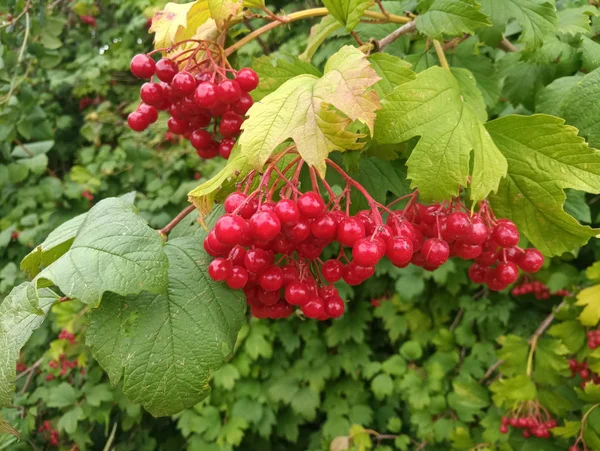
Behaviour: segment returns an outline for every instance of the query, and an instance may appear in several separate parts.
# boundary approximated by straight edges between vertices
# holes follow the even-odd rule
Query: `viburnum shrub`
[[[20,262],[31,280],[14,287],[0,306],[0,406],[13,407],[13,381],[18,380],[18,402],[50,408],[73,407],[57,421],[39,418],[34,431],[52,446],[89,444],[76,434],[79,420],[103,402],[109,410],[96,418],[110,418],[114,392],[96,387],[102,373],[87,374],[84,344],[115,387],[154,416],[174,416],[190,449],[253,449],[339,449],[361,448],[403,449],[600,449],[599,345],[600,293],[597,243],[600,181],[600,132],[596,122],[600,77],[596,2],[568,2],[444,0],[409,2],[323,0],[324,6],[277,14],[260,1],[200,0],[183,4],[169,3],[150,20],[155,49],[139,46],[115,65],[117,73],[128,65],[141,101],[106,103],[98,91],[74,96],[73,110],[90,110],[85,117],[145,134],[117,133],[114,140],[129,145],[112,153],[126,159],[144,139],[162,151],[160,168],[139,160],[121,168],[143,192],[103,198],[97,189],[116,166],[100,159],[110,153],[90,123],[80,130],[93,146],[60,167],[75,167],[63,181],[48,164],[51,145],[21,142],[1,153],[20,160],[0,167],[0,181],[13,193],[29,172],[48,172],[47,192],[85,180],[89,185],[76,193],[86,212],[63,223]],[[30,135],[73,126],[65,117],[36,130],[41,107],[26,115],[15,111],[35,97],[27,89],[22,99],[11,99],[17,83],[27,78],[17,71],[1,78],[10,81],[5,118],[20,117],[1,136]],[[20,351],[48,314],[62,314],[48,353],[36,360]],[[2,70],[21,64],[31,29],[30,1],[25,3],[19,51],[3,59]],[[304,51],[296,56],[300,39],[286,35],[295,21],[321,18],[307,37]],[[94,6],[72,6],[93,36],[104,22]],[[35,40],[31,53],[54,52],[56,21]],[[188,191],[189,205],[174,217],[155,211]],[[27,242],[19,228],[5,228],[0,243]],[[189,159],[177,144],[187,139],[203,160]],[[39,66],[50,67],[63,56],[58,51],[40,57]],[[185,167],[190,179],[174,181],[170,166]],[[47,83],[53,92],[65,75],[60,71]],[[3,38],[14,26],[12,19],[0,28]],[[105,122],[106,109],[120,119]],[[15,432],[2,419],[0,430]],[[26,393],[35,377],[36,392]],[[24,215],[22,225],[38,220]]]

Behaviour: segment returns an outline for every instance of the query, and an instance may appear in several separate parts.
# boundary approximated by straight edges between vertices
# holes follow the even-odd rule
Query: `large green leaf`
[[[319,70],[309,63],[301,60],[294,56],[286,54],[278,53],[277,54],[254,59],[252,67],[259,76],[260,81],[258,86],[252,93],[252,97],[257,101],[263,98],[274,91],[291,78],[299,75],[308,74],[316,76],[321,76]]]
[[[260,170],[276,147],[291,138],[295,142],[298,152],[309,165],[314,166],[321,172],[325,172],[325,159],[332,150],[358,149],[363,145],[356,140],[362,135],[345,130],[355,120],[363,122],[372,130],[375,119],[375,112],[379,107],[379,100],[376,92],[371,88],[379,79],[363,53],[354,47],[345,46],[330,58],[326,64],[323,77],[319,78],[313,75],[301,75],[288,80],[275,91],[253,105],[243,126],[244,131],[239,140],[242,155],[248,158],[250,164]]]
[[[43,289],[37,290],[32,282],[24,282],[13,289],[0,305],[0,407],[8,406],[12,404],[16,371],[16,363],[19,356],[19,352],[31,335],[33,331],[39,327],[44,320],[48,311],[54,302],[60,297],[50,289]]]
[[[415,79],[416,75],[411,69],[411,64],[397,57],[386,53],[377,53],[368,58],[381,80],[374,86],[380,96],[384,96],[392,92],[398,86],[402,84]]]
[[[234,291],[208,277],[207,268],[212,259],[202,249],[202,240],[192,236],[170,240],[164,248],[170,262],[167,294],[142,293],[136,296],[123,297],[112,294],[106,294],[100,307],[92,312],[87,341],[95,358],[107,372],[114,385],[123,377],[123,390],[132,401],[143,404],[146,409],[156,416],[173,414],[196,404],[208,394],[210,377],[232,353],[237,334],[244,319],[245,303],[242,291]]]
[[[554,5],[554,0],[481,0],[482,9],[490,18],[494,24],[503,28],[514,18],[522,27],[521,41],[525,43],[527,47],[538,47],[542,45],[544,41],[544,36],[555,31],[557,26],[558,20],[556,9]]]
[[[522,116],[511,115],[489,122],[487,128],[497,145],[508,161],[508,175],[501,183],[497,194],[489,196],[491,203],[498,216],[512,219],[536,247],[546,255],[557,255],[574,249],[586,243],[590,237],[596,235],[599,231],[580,224],[562,209],[566,198],[564,188],[571,188],[594,193],[600,192],[600,152],[587,146],[584,140],[576,134],[578,129],[565,125],[562,119],[546,115]]]
[[[366,9],[373,5],[373,0],[323,0],[323,4],[325,5],[333,17],[340,23],[345,26],[348,31],[352,31],[358,24],[362,15]]]
[[[582,136],[584,136],[593,147],[600,148],[600,122],[598,118],[600,115],[600,67],[592,72],[584,76],[569,92],[563,104],[562,117],[564,117],[568,123],[578,128]]]
[[[576,8],[566,8],[558,13],[558,32],[573,35],[581,34],[588,35],[591,31],[591,20],[592,16],[598,16],[597,8],[591,5],[587,5]]]
[[[460,185],[465,186],[471,176],[471,196],[473,200],[481,200],[497,188],[501,178],[506,174],[507,163],[471,107],[462,96],[460,84],[450,71],[437,67],[432,67],[418,74],[415,80],[401,85],[382,101],[382,109],[378,114],[375,131],[375,138],[382,143],[397,143],[419,136],[419,141],[408,160],[408,176],[412,181],[412,187],[418,187],[423,198],[429,200],[442,200],[458,194]]]
[[[490,26],[491,24],[486,15],[480,11],[481,6],[476,0],[434,0],[432,4],[425,14],[417,16],[416,21],[417,29],[422,33],[432,38],[442,38],[443,35],[456,36],[461,35],[464,33],[473,34],[477,28]]]
[[[332,15],[328,15],[323,17],[320,22],[312,27],[309,36],[308,36],[306,49],[299,55],[299,59],[303,61],[310,61],[317,50],[330,35],[344,26]]]
[[[90,210],[79,228],[70,250],[41,272],[38,276],[39,283],[46,279],[57,285],[66,296],[78,299],[87,304],[98,304],[104,292],[109,291],[123,295],[134,294],[146,291],[157,293],[166,290],[168,260],[163,249],[164,243],[159,234],[148,226],[145,220],[138,216],[130,203],[117,198],[109,198],[101,201]]]

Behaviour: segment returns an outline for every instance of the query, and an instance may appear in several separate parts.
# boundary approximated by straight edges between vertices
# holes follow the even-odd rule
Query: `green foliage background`
[[[238,338],[234,358],[212,376],[212,394],[202,403],[171,418],[156,419],[124,397],[120,386],[114,387],[83,346],[88,326],[83,318],[84,305],[76,302],[59,304],[23,350],[21,360],[30,366],[40,359],[39,373],[18,380],[13,409],[3,409],[2,416],[22,433],[21,441],[10,435],[0,435],[0,449],[48,449],[37,430],[43,420],[49,420],[61,431],[61,449],[102,449],[107,442],[118,450],[326,450],[334,438],[352,435],[354,449],[447,450],[489,449],[508,450],[565,450],[578,432],[583,414],[600,401],[600,387],[579,388],[579,380],[569,378],[567,357],[588,358],[600,373],[600,353],[586,350],[584,329],[577,320],[580,310],[570,302],[538,345],[532,384],[524,375],[529,338],[559,300],[545,301],[486,292],[468,282],[465,263],[453,260],[431,274],[414,267],[401,269],[381,263],[374,278],[347,293],[349,312],[341,319],[324,325],[311,321],[247,321]],[[164,139],[165,120],[142,135],[130,133],[123,118],[135,107],[140,83],[127,72],[132,55],[152,48],[146,20],[165,3],[148,0],[82,0],[35,5],[27,20],[22,16],[15,25],[0,30],[0,295],[24,280],[18,262],[57,225],[87,210],[100,199],[137,191],[136,207],[154,229],[165,225],[186,203],[188,191],[220,169],[223,161],[200,162],[189,145]],[[494,48],[501,37],[498,24],[463,42],[447,53],[451,66],[471,70],[483,95],[490,119],[516,113],[548,112],[565,118],[575,126],[583,120],[575,105],[556,100],[568,97],[567,90],[581,90],[580,79],[600,67],[600,22],[596,16],[586,28],[581,11],[574,22],[568,20],[535,52],[506,53]],[[521,439],[518,434],[500,435],[500,417],[518,401],[539,398],[563,426],[551,440]],[[593,241],[577,252],[554,258],[537,277],[553,289],[574,289],[600,277],[598,269],[582,272],[600,258],[600,247]],[[237,52],[235,65],[261,65],[252,59],[267,50],[298,55],[305,50],[310,23],[302,22],[288,30],[281,28]],[[417,73],[439,62],[425,41],[400,38],[387,51],[407,59]],[[600,224],[598,199],[571,189],[565,208],[583,224]],[[320,67],[342,44],[355,42],[345,30],[337,29],[315,52],[311,62]],[[86,368],[84,375],[75,370],[65,379],[47,364],[64,352]],[[584,437],[591,449],[600,449],[600,408],[589,415]],[[395,27],[359,24],[356,30],[361,39],[381,38]],[[424,8],[433,2],[393,1],[383,3],[392,13]],[[357,176],[366,185],[384,169],[363,161]],[[589,6],[588,1],[556,1],[561,12]],[[289,12],[315,2],[268,2]],[[56,338],[63,327],[76,332],[76,345]],[[504,379],[483,377],[499,358]],[[25,1],[19,0],[0,10],[15,15],[23,9]],[[522,30],[511,21],[505,35],[514,42]],[[373,441],[360,426],[374,430],[385,435]],[[97,28],[81,22],[81,15],[94,15]],[[385,148],[368,150],[381,158],[387,155]],[[81,99],[92,99],[92,105],[80,108]],[[20,52],[26,27],[29,40]],[[585,98],[586,92],[574,92],[575,99]],[[600,136],[592,127],[588,139]],[[59,376],[48,383],[47,373]]]

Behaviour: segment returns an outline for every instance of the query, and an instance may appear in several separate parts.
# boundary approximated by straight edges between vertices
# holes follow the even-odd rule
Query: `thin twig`
[[[116,422],[115,422],[111,431],[111,433],[103,449],[103,451],[109,451],[115,438],[116,434],[117,427],[118,423]]]
[[[478,382],[480,384],[484,382],[486,380],[493,374],[496,369],[504,363],[504,360],[498,360],[497,362],[492,365]]]
[[[507,52],[517,52],[520,50],[515,46],[505,37],[504,37],[502,41],[499,42],[498,47],[503,50]]]
[[[416,31],[416,22],[412,21],[403,25],[397,29],[380,40],[376,43],[378,50],[382,50],[391,44],[399,38],[404,35]]]
[[[465,310],[461,308],[458,313],[450,327],[449,330],[452,331],[457,327],[464,314]]]
[[[17,375],[16,376],[15,380],[17,380],[26,375],[32,372],[40,366],[44,359],[40,358],[33,364],[22,372]]]
[[[177,224],[178,224],[196,208],[194,205],[190,205],[183,210],[172,220],[164,227],[158,231],[160,235],[166,237]]]
[[[433,40],[433,44],[441,66],[446,69],[450,71],[450,68],[444,52],[443,47],[440,41],[436,40]]]
[[[536,330],[530,338],[528,342],[530,345],[540,337],[546,330],[550,325],[555,318],[554,313],[564,307],[567,301],[562,301],[551,314],[549,314]]]

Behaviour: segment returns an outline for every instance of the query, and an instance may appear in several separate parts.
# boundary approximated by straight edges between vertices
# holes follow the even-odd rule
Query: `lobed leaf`
[[[373,0],[323,0],[323,4],[329,11],[333,17],[349,31],[352,31],[358,24],[364,12],[374,4]]]
[[[197,0],[192,2],[180,4],[172,3],[167,3],[163,10],[159,11],[154,15],[149,32],[155,34],[154,42],[156,48],[167,48],[180,41],[193,37],[197,29],[211,17],[208,4],[208,0]]]
[[[307,40],[307,48],[299,55],[299,59],[303,61],[310,61],[318,49],[329,36],[343,26],[333,15],[328,15],[323,17],[320,22],[312,27]]]
[[[600,320],[600,285],[596,285],[580,291],[577,295],[577,300],[576,304],[585,307],[577,319],[585,326],[595,326]]]
[[[424,14],[420,15],[415,18],[417,29],[422,33],[431,38],[438,39],[442,39],[444,35],[453,36],[461,36],[465,33],[469,34],[473,34],[477,28],[483,27],[487,27],[492,25],[485,14],[481,13],[481,5],[475,0],[434,0],[430,7]]]

